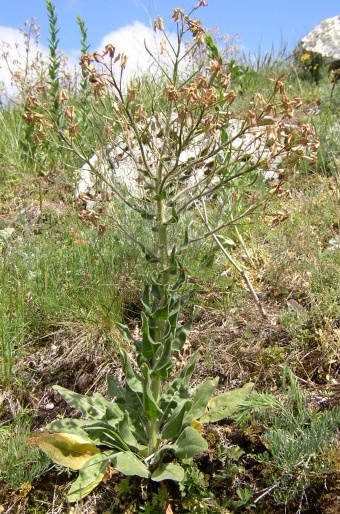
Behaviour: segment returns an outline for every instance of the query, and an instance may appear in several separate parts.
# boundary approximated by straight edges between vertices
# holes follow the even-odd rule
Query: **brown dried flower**
[[[120,61],[120,66],[123,70],[126,66],[127,62],[127,55],[124,53],[122,53],[120,59],[121,63]]]
[[[68,99],[68,95],[66,91],[64,90],[59,90],[56,95],[56,99],[59,104],[60,104],[67,100]]]
[[[209,65],[206,68],[208,72],[209,70],[212,74],[216,74],[220,72],[221,68],[221,64],[217,58],[215,58],[211,60]]]
[[[167,47],[166,40],[164,39],[163,38],[160,42],[160,50],[162,55],[166,53]]]
[[[163,97],[167,99],[168,100],[178,101],[179,97],[179,93],[178,92],[173,85],[167,85],[163,90]]]
[[[77,123],[75,124],[71,124],[68,128],[69,135],[71,136],[71,137],[76,135],[79,131],[79,124]]]
[[[97,77],[97,79],[93,86],[93,93],[96,100],[99,100],[105,97],[106,91],[105,93],[106,86],[106,82],[104,78],[102,77]]]
[[[143,104],[139,104],[137,107],[136,111],[135,116],[136,121],[139,122],[145,120],[147,117],[147,112]]]
[[[190,30],[194,38],[199,45],[204,43],[204,36],[205,32],[201,24],[201,20],[193,20],[189,18],[187,21],[189,30]]]
[[[209,88],[203,92],[201,100],[204,105],[208,107],[216,104],[218,100],[218,97],[217,92],[215,88]]]
[[[64,117],[65,115],[65,118],[72,122],[74,121],[76,117],[76,113],[75,108],[73,105],[68,105],[65,110]]]
[[[205,88],[204,89],[208,87],[208,82],[206,76],[202,74],[198,74],[195,79],[196,87],[199,89]]]
[[[257,117],[255,112],[251,110],[249,110],[246,116],[246,122],[250,127],[255,126],[257,126]]]
[[[274,91],[275,95],[277,93],[283,94],[281,95],[285,94],[285,90],[283,81],[284,75],[282,75],[277,78],[277,79],[270,78],[269,80],[273,82],[275,82]]]
[[[161,17],[157,17],[154,21],[154,31],[156,32],[157,30],[162,31],[164,31],[164,23],[162,18]]]
[[[172,15],[172,19],[176,22],[178,22],[180,18],[183,23],[185,16],[185,15],[182,9],[180,8],[175,8]]]
[[[129,86],[127,92],[127,100],[130,102],[135,102],[137,98],[137,87],[135,86]]]
[[[27,102],[28,106],[30,109],[38,106],[39,104],[39,103],[36,97],[32,95],[31,94],[28,98]]]
[[[237,96],[236,92],[233,90],[231,90],[227,92],[223,95],[224,102],[229,106],[233,103]]]
[[[96,52],[94,53],[93,54],[93,60],[98,63],[104,62],[103,61],[103,55],[101,53],[97,52]]]
[[[105,47],[105,49],[103,55],[109,55],[109,56],[112,60],[114,57],[116,48],[111,44],[107,44]]]
[[[231,72],[229,71],[225,73],[222,73],[220,76],[221,84],[220,82],[220,86],[225,89],[229,87],[230,83],[231,76]]]
[[[254,107],[263,109],[267,104],[266,100],[265,99],[261,93],[257,92],[253,95],[252,99],[252,103],[254,106]]]

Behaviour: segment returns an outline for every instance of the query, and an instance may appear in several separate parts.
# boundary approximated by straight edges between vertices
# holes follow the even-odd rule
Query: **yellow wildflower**
[[[310,60],[311,56],[309,53],[305,53],[301,55],[300,60],[302,62],[304,62]]]

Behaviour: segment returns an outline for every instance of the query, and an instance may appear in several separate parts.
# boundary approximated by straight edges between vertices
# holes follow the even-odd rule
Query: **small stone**
[[[328,248],[327,249],[332,251],[339,250],[340,250],[340,236],[333,238],[329,240],[328,244]]]
[[[82,390],[86,388],[91,384],[92,376],[88,373],[84,373],[78,378],[77,382],[77,386]]]

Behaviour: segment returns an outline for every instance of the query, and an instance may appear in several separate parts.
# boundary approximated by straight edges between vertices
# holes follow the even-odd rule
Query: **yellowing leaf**
[[[203,429],[203,424],[197,420],[195,420],[189,425],[193,428],[199,433],[202,433]]]
[[[35,444],[56,463],[70,468],[76,470],[82,468],[87,461],[96,454],[100,453],[100,449],[93,444],[78,436],[65,433],[48,433],[35,437],[31,440],[31,444]]]

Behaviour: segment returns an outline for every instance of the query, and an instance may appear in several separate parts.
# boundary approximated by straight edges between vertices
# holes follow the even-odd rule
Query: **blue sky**
[[[206,27],[219,26],[220,32],[232,35],[239,34],[244,50],[251,53],[268,52],[273,47],[278,51],[283,41],[291,48],[317,24],[325,18],[340,14],[340,0],[212,0],[208,0],[209,7],[200,8],[198,16]],[[76,15],[80,15],[85,21],[88,28],[89,38],[93,50],[97,48],[107,34],[138,21],[150,27],[150,19],[160,14],[165,20],[169,20],[174,7],[181,7],[186,11],[195,4],[194,0],[55,0],[54,4],[57,11],[60,30],[60,46],[67,53],[73,53],[79,46],[79,36],[75,19]],[[3,0],[0,15],[0,40],[2,40],[1,31],[3,27],[19,28],[25,20],[34,16],[40,21],[43,44],[47,45],[48,28],[45,4],[45,0]]]

